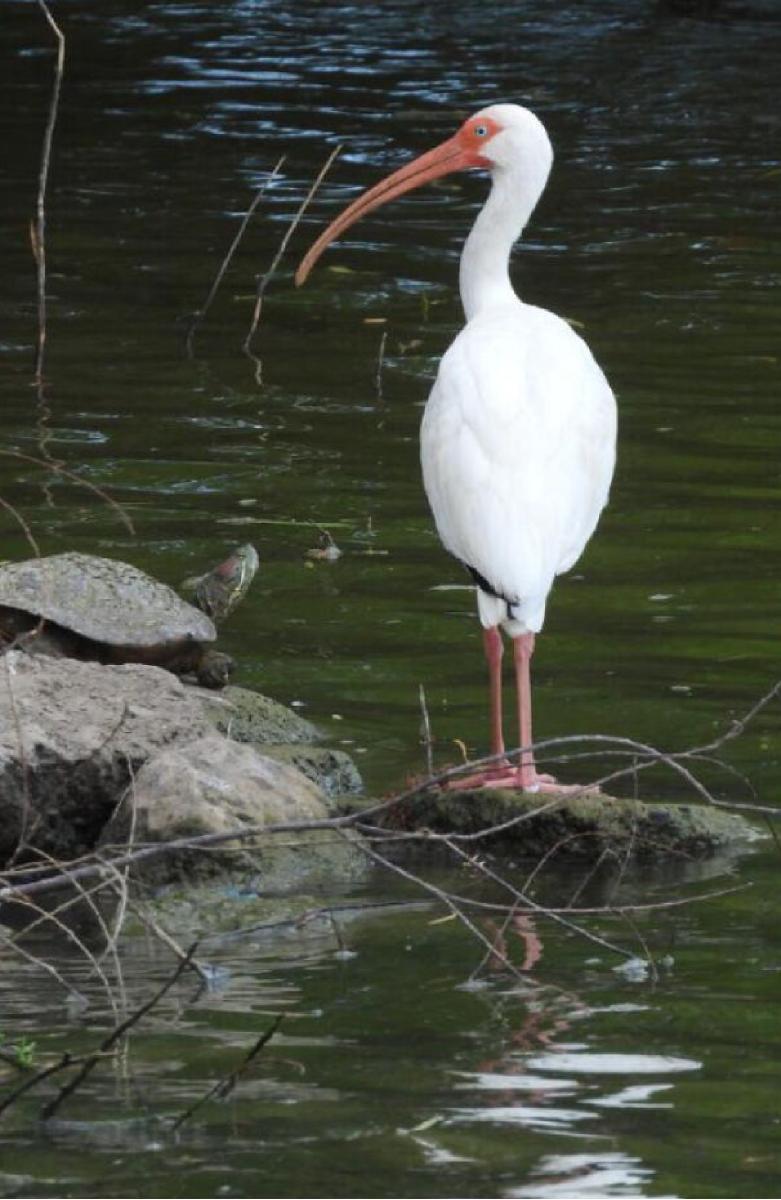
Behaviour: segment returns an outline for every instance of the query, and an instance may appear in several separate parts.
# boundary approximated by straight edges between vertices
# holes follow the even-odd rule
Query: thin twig
[[[81,901],[85,902],[96,912],[96,907],[91,900],[91,893],[99,891],[107,884],[102,880],[89,891],[80,883],[73,883],[77,893],[61,903],[56,909],[49,911],[41,909],[28,897],[20,897],[19,902],[32,908],[37,915],[36,920],[26,927],[19,936],[25,936],[38,924],[50,922],[60,931],[66,941],[69,941],[77,947],[100,980],[115,1016],[118,1016],[113,990],[106,974],[95,956],[75,930],[57,916],[60,909],[66,909]],[[18,953],[21,949],[17,938],[9,938],[8,942]],[[108,933],[100,915],[100,920],[106,933]],[[66,873],[66,878],[72,883],[71,877]],[[43,965],[45,960],[38,959]]]
[[[20,527],[35,557],[41,557],[41,552],[39,546],[33,534],[30,526],[26,520],[14,505],[0,495],[0,506],[10,513],[10,514]]]
[[[602,948],[626,957],[634,957],[631,953],[582,927],[556,911],[539,904],[530,897],[517,889],[511,883],[485,864],[481,864],[481,872],[488,878],[498,883],[512,895],[516,904],[522,904],[525,910],[541,917],[548,917],[568,930],[578,934],[597,944]],[[449,839],[445,839],[450,848],[463,861],[470,861],[469,856]]]
[[[54,131],[58,113],[60,93],[64,69],[65,39],[44,0],[38,0],[39,6],[57,39],[57,55],[48,114],[42,146],[35,220],[31,221],[30,234],[33,256],[36,264],[38,324],[34,374],[36,401],[36,413],[35,422],[41,456],[50,464],[61,463],[49,450],[53,435],[51,427],[51,409],[47,399],[44,372],[44,360],[47,336],[46,255],[46,196]],[[54,508],[54,496],[48,477],[40,485],[47,507]]]
[[[254,308],[249,330],[243,343],[243,351],[255,364],[255,380],[260,386],[262,366],[260,359],[253,353],[252,345],[260,320],[264,295],[275,272],[297,227],[334,161],[342,149],[341,144],[336,146],[327,159],[294,216],[283,237],[267,271],[258,281]]]
[[[72,1055],[66,1051],[61,1056],[59,1060],[28,1078],[17,1088],[0,1101],[0,1115],[26,1093],[52,1075],[72,1065],[73,1061]]]
[[[177,1130],[204,1104],[212,1098],[225,1099],[235,1087],[241,1077],[254,1059],[275,1034],[285,1017],[285,1013],[279,1013],[275,1017],[271,1025],[256,1041],[235,1069],[227,1076],[219,1080],[202,1096],[198,1099],[175,1120],[170,1127],[172,1132]]]
[[[167,930],[155,919],[142,902],[128,900],[128,905],[145,927],[182,962],[185,958],[187,953]],[[210,979],[209,973],[203,964],[198,960],[191,958],[190,965],[204,983],[209,983]]]
[[[206,316],[248,225],[267,189],[277,177],[285,161],[286,156],[282,155],[258,191],[243,218],[236,234],[222,261],[208,294],[201,308],[194,313],[189,326],[185,342],[187,357],[192,358],[194,354],[193,346],[195,334]]]
[[[58,113],[59,100],[64,69],[65,47],[64,35],[53,17],[45,0],[38,0],[38,4],[57,39],[58,47],[54,79],[47,123],[44,135],[38,189],[35,221],[31,228],[33,251],[37,267],[38,323],[38,334],[35,367],[35,380],[38,385],[42,385],[46,336],[46,259],[45,236],[46,214],[45,204],[54,130]]]
[[[59,462],[45,458],[37,458],[19,451],[1,448],[0,455],[16,458],[54,472],[62,476],[71,482],[83,487],[97,496],[115,510],[120,520],[131,535],[135,536],[135,530],[130,518],[120,504],[98,486],[67,469]]]
[[[434,776],[433,753],[433,741],[431,727],[424,686],[421,682],[419,685],[419,700],[421,712],[421,739],[425,750],[427,771],[430,779]]]
[[[431,882],[413,874],[400,865],[387,858],[368,845],[364,845],[360,848],[379,865],[403,878],[413,882],[436,898],[451,911],[490,953],[498,961],[520,981],[525,981],[525,977],[512,963],[461,909],[460,904],[466,900],[462,897],[456,897],[451,893],[445,891]],[[506,911],[503,906],[500,911]]]

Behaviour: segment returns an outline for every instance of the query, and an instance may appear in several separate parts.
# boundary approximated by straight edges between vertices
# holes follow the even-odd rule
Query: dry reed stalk
[[[286,157],[282,155],[258,191],[243,218],[237,232],[224,257],[202,307],[194,313],[188,331],[185,342],[188,357],[193,358],[193,346],[195,333],[206,316],[248,225],[266,191],[278,176]]]
[[[57,56],[52,93],[43,143],[40,169],[35,221],[31,226],[31,238],[33,253],[37,267],[38,334],[35,364],[35,379],[38,386],[42,385],[46,336],[46,251],[45,240],[46,218],[46,197],[54,130],[58,114],[59,100],[64,70],[65,40],[63,33],[54,19],[45,0],[38,0],[39,6],[57,39]]]
[[[337,156],[342,148],[341,144],[336,146],[327,159],[296,212],[282,239],[267,271],[258,281],[254,308],[249,330],[243,343],[243,352],[255,363],[255,381],[259,386],[262,381],[262,361],[253,353],[252,343],[259,325],[262,309],[263,299],[268,286],[278,266],[297,227]]]
[[[380,339],[377,360],[375,376],[375,385],[377,398],[381,400],[383,397],[383,378],[384,360],[387,337],[387,329],[383,329]]]

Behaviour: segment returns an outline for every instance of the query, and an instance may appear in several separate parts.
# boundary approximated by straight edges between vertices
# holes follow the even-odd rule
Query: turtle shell
[[[0,605],[20,610],[55,623],[97,643],[114,646],[164,649],[184,642],[210,643],[216,639],[216,630],[209,617],[182,599],[170,588],[133,566],[121,561],[75,552],[69,552],[0,566]]]

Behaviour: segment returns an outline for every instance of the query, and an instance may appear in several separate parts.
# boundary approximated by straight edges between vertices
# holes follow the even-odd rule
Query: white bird
[[[493,180],[490,194],[465,243],[460,266],[460,292],[467,323],[445,353],[425,409],[420,435],[424,485],[440,537],[446,549],[467,567],[477,586],[477,604],[489,669],[492,756],[505,754],[501,709],[502,629],[513,641],[521,754],[517,766],[499,758],[496,766],[464,781],[469,785],[511,786],[533,791],[560,789],[553,778],[537,773],[532,750],[530,661],[554,577],[571,568],[580,556],[607,501],[615,461],[616,407],[612,391],[586,344],[565,321],[547,310],[522,302],[510,284],[509,256],[545,187],[553,159],[549,138],[540,120],[522,105],[499,104],[484,108],[465,122],[453,137],[397,171],[359,197],[318,238],[297,269],[296,284],[301,284],[326,246],[364,214],[399,195],[453,171],[487,167]]]

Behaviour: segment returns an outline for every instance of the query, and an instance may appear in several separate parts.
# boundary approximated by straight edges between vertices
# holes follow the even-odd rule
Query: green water
[[[52,66],[51,38],[36,5],[6,0],[0,102],[6,181],[0,195],[4,271],[0,295],[2,448],[51,456],[120,503],[135,525],[132,537],[96,494],[11,456],[0,457],[0,489],[47,552],[71,548],[126,557],[174,583],[251,538],[262,556],[261,576],[222,639],[241,662],[241,681],[292,703],[354,754],[371,789],[386,791],[422,767],[417,686],[425,686],[440,761],[487,748],[479,632],[460,570],[437,545],[418,477],[417,426],[437,360],[462,320],[455,285],[459,248],[486,187],[476,174],[430,188],[373,215],[330,251],[303,292],[292,289],[292,270],[314,233],[361,187],[449,134],[468,111],[498,99],[528,102],[547,123],[558,155],[551,182],[514,262],[521,294],[577,322],[616,389],[620,410],[619,463],[609,511],[574,574],[557,582],[535,660],[537,735],[610,732],[672,749],[709,741],[776,681],[779,586],[778,236],[780,12],[772,5],[702,20],[670,17],[655,3],[378,3],[62,3],[55,8],[67,35],[67,63],[48,197],[49,321],[44,412],[31,385],[36,293],[26,225],[32,213]],[[753,885],[715,902],[643,917],[642,933],[656,957],[673,959],[656,982],[615,974],[619,960],[551,927],[527,989],[496,975],[481,989],[464,988],[481,950],[458,924],[431,924],[441,911],[396,909],[347,921],[354,959],[336,958],[331,930],[207,949],[227,974],[222,989],[199,996],[186,985],[134,1037],[126,1075],[105,1069],[50,1129],[34,1124],[34,1103],[5,1119],[1,1167],[6,1195],[779,1196],[777,852],[762,851],[713,868],[706,886]],[[5,958],[2,1028],[35,1038],[40,1053],[91,1047],[113,1018],[81,960],[59,949],[61,971],[92,1000],[85,1014],[68,1014],[59,987]],[[155,1124],[202,1093],[281,1005],[297,1013],[228,1102],[207,1107],[173,1139]],[[255,286],[320,164],[337,141],[345,147],[267,293],[257,344],[263,376],[242,352]],[[780,778],[776,704],[728,752],[770,805]],[[246,235],[188,360],[183,337],[255,192],[281,153],[288,157]],[[684,896],[704,884],[674,868],[623,880],[621,898],[642,901]],[[132,998],[145,995],[170,964],[140,944],[123,964]],[[548,873],[546,898],[564,905],[582,878],[564,869]],[[19,523],[4,509],[0,557],[28,553]],[[327,527],[344,553],[333,565],[305,557]],[[711,773],[721,797],[749,798],[739,781]],[[381,879],[342,904],[399,894]],[[678,784],[660,774],[640,794],[679,794]],[[639,949],[631,928],[612,924],[609,935]]]

